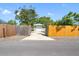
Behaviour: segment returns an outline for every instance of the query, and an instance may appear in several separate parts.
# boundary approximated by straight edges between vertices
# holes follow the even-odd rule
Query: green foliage
[[[9,19],[8,24],[15,25],[17,24],[15,20],[10,20]]]
[[[60,20],[56,21],[56,25],[73,25],[73,20],[68,19],[66,20]]]
[[[43,16],[43,17],[38,18],[37,23],[39,23],[43,24],[43,28],[44,27],[49,24],[53,24],[53,19],[52,21],[50,17]]]
[[[40,17],[38,20],[38,23],[44,24],[48,24],[52,23],[52,19],[51,21],[50,17],[42,16],[44,17]]]
[[[26,9],[28,8],[21,8],[15,11],[16,16],[16,20],[17,18],[20,22],[20,24],[34,25],[32,24],[34,23],[36,16],[37,18],[37,15],[35,9],[31,8]]]
[[[74,25],[76,17],[77,14],[72,12],[69,12],[68,14],[63,17],[62,18],[62,19],[55,22],[56,25]]]
[[[15,17],[18,21],[19,19],[20,25],[32,25],[33,27],[34,23],[39,23],[43,24],[43,28],[44,27],[48,24],[57,25],[76,25],[74,23],[78,22],[79,20],[79,13],[73,12],[70,11],[70,12],[63,17],[62,18],[62,19],[55,21],[51,20],[51,18],[49,17],[44,16],[40,17],[37,17],[37,14],[34,8],[33,9],[31,5],[31,8],[24,8],[26,7],[20,8],[17,10],[15,12],[16,17]]]
[[[77,12],[74,17],[74,20],[79,22],[79,14]]]

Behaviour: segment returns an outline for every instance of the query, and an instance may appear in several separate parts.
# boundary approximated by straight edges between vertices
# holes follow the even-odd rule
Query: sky
[[[46,16],[51,17],[51,19],[55,21],[60,19],[69,12],[71,11],[74,12],[78,12],[79,14],[79,4],[77,3],[15,3],[17,4],[13,3],[0,3],[0,19],[5,20],[3,21],[7,21],[11,19],[15,19],[15,13],[14,15],[15,10],[16,10],[20,7],[26,6],[27,9],[31,4],[33,7],[34,7],[39,17],[40,16]]]

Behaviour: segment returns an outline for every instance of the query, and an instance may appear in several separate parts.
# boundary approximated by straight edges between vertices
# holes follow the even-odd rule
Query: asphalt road
[[[79,40],[73,41],[55,41],[41,40],[33,40],[19,41],[10,41],[6,40],[8,41],[0,41],[0,56],[79,56]]]

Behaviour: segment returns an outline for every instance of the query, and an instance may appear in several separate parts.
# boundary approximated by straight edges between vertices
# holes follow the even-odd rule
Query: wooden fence
[[[31,31],[31,26],[23,26],[25,25],[21,26],[18,26],[5,24],[0,24],[0,37],[5,37],[17,35],[26,35],[26,36],[30,35]]]
[[[9,36],[16,35],[15,25],[12,25],[0,24],[0,37],[5,37]]]
[[[48,36],[79,36],[79,26],[55,26],[49,25],[48,28]]]

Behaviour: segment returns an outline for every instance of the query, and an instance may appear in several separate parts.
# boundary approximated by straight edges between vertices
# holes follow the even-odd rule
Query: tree
[[[78,24],[79,26],[79,14],[77,13],[75,13],[74,18],[74,19]]]
[[[17,21],[18,19],[21,25],[24,24],[29,25],[33,25],[35,20],[36,20],[37,14],[34,8],[30,7],[32,8],[21,8],[15,11]]]
[[[43,17],[38,18],[37,24],[38,23],[44,24],[42,25],[45,26],[49,24],[52,24],[53,22],[54,21],[50,19],[50,17],[43,16]]]
[[[38,23],[45,24],[50,24],[52,22],[50,21],[54,21],[49,18],[51,17],[42,16],[44,17],[41,17],[38,19]]]
[[[56,24],[59,25],[74,25],[74,17],[75,13],[71,12],[68,13],[68,14],[61,18],[63,19],[56,21]]]
[[[70,12],[69,15],[66,16],[70,16],[69,17],[72,21],[73,25],[79,25],[79,13],[74,12]]]
[[[64,17],[63,19],[62,17],[61,24],[62,25],[73,25],[74,23],[73,19],[69,17]]]
[[[8,24],[15,25],[17,24],[15,20],[10,20],[9,19]]]

